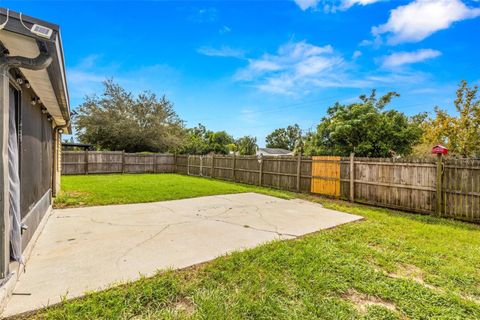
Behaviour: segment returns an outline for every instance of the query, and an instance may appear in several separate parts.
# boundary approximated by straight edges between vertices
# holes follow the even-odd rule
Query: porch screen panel
[[[47,120],[47,115],[42,113],[39,105],[30,105],[31,97],[25,90],[22,94],[21,119],[22,124],[21,155],[21,208],[22,218],[26,216],[29,212],[42,197],[51,187],[52,183],[53,149],[52,122]]]

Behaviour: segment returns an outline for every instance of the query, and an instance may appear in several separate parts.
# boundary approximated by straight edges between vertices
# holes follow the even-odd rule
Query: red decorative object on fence
[[[441,145],[437,145],[432,148],[432,153],[437,154],[441,154],[445,155],[448,154],[448,149]]]

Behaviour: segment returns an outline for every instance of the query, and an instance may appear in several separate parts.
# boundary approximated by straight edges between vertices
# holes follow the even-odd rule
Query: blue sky
[[[304,129],[314,128],[330,105],[337,101],[348,103],[375,87],[381,93],[394,90],[402,94],[391,106],[408,114],[432,110],[436,104],[452,112],[456,85],[464,78],[474,85],[480,82],[480,2],[472,0],[352,0],[216,1],[210,2],[192,1],[1,1],[0,5],[61,25],[72,108],[79,105],[85,95],[102,91],[101,81],[110,77],[135,93],[146,90],[165,95],[174,102],[176,111],[191,127],[200,122],[213,130],[226,130],[235,136],[254,135],[262,147],[266,135],[274,129],[297,123]]]

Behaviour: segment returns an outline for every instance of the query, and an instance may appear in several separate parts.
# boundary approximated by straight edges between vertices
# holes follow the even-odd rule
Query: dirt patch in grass
[[[422,285],[431,290],[439,291],[440,289],[425,282],[424,279],[424,273],[421,269],[414,265],[410,264],[403,264],[398,267],[396,271],[388,273],[388,276],[392,278],[409,279],[414,281]]]
[[[408,264],[404,264],[399,266],[395,272],[388,273],[387,276],[398,279],[409,279],[414,281],[429,289],[434,291],[438,293],[446,293],[443,289],[432,285],[425,282],[424,278],[425,274],[421,269],[414,265]],[[456,292],[455,294],[462,299],[468,300],[480,305],[480,301],[479,297],[468,295],[463,294]]]
[[[342,298],[349,301],[353,303],[358,312],[364,315],[368,313],[368,308],[373,306],[377,306],[385,308],[393,312],[397,312],[397,308],[394,304],[373,296],[369,296],[358,292],[350,288],[347,293],[342,296]]]
[[[194,302],[187,298],[184,298],[184,297],[177,300],[173,303],[173,309],[178,312],[187,316],[191,316],[195,313],[196,309]]]

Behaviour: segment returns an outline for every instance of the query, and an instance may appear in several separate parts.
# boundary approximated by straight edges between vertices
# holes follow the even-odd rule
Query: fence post
[[[85,170],[85,174],[88,175],[88,151],[86,148],[84,154]]]
[[[190,166],[190,155],[188,155],[187,160],[187,175],[190,175],[190,170],[189,172]]]
[[[263,170],[263,157],[260,153],[259,160],[260,167],[259,170],[259,186],[262,186]]]
[[[350,201],[353,202],[354,202],[354,185],[355,175],[354,158],[355,154],[354,153],[350,153],[350,193]]]
[[[177,162],[177,156],[176,151],[173,156],[173,171],[174,173],[178,173]]]
[[[153,173],[157,173],[157,155],[155,152],[153,160]]]
[[[300,188],[301,174],[301,163],[302,157],[301,153],[299,153],[297,159],[297,171],[296,184],[296,188],[297,192],[300,192]]]
[[[442,184],[443,164],[443,156],[441,153],[437,154],[437,160],[436,181],[436,214],[441,217],[442,212],[441,208],[442,204]]]
[[[234,183],[236,180],[236,172],[235,174],[236,166],[236,156],[234,152],[233,157],[233,162],[232,167],[233,179]]]
[[[122,174],[125,173],[125,152],[126,151],[122,150],[122,161],[121,166],[122,164],[122,168],[121,171],[122,169]]]
[[[215,157],[213,153],[212,152],[212,156],[211,171],[211,178],[214,178],[214,172],[215,166],[214,168]]]
[[[203,155],[200,155],[200,166],[199,175],[202,176],[203,176]]]

